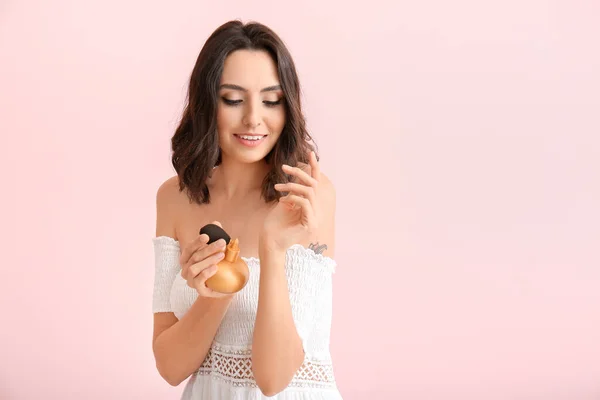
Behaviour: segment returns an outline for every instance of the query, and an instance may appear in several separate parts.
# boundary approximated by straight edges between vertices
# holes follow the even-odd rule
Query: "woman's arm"
[[[286,388],[304,361],[303,338],[299,335],[292,311],[285,267],[286,252],[276,246],[270,246],[269,238],[261,238],[259,247],[260,273],[258,307],[254,330],[252,352],[252,366],[255,379],[262,392],[267,396],[272,396]],[[318,247],[318,252],[333,257],[334,252],[335,208],[336,203],[335,190],[331,182],[322,174],[319,203],[322,214],[319,219],[319,236],[320,244],[312,243],[307,247]],[[314,299],[309,296],[301,301],[309,302]],[[302,307],[312,307],[309,303]]]
[[[260,258],[261,270],[260,274],[258,307],[253,335],[252,356],[252,365],[255,381],[265,396],[272,396],[281,391],[287,386],[304,360],[304,353],[301,340],[296,329],[292,313],[284,264],[286,255],[285,251],[271,250],[262,244],[260,250]]]
[[[217,298],[199,296],[185,315],[179,321],[172,312],[155,312],[154,317],[154,328],[152,345],[157,369],[162,377],[171,385],[177,386],[199,368],[204,360],[223,317],[231,301],[232,296]],[[176,178],[171,178],[158,189],[156,202],[157,212],[156,236],[176,237],[175,226],[176,213],[175,208],[180,200],[178,196],[178,186]],[[172,259],[177,255],[169,254],[166,260],[160,261],[168,264],[180,262]],[[169,250],[175,252],[179,253],[178,249]],[[160,309],[166,311],[169,307]]]
[[[177,386],[198,369],[204,360],[222,319],[232,298],[203,298],[199,297],[185,315],[179,320],[171,313],[154,313],[154,327],[153,350],[157,368],[161,376],[172,386]]]

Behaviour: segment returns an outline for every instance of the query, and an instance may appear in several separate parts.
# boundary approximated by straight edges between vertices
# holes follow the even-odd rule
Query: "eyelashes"
[[[222,100],[226,105],[231,106],[237,106],[241,104],[243,100],[231,100],[224,97],[222,97]],[[263,101],[263,105],[264,104],[268,107],[275,107],[281,104],[282,100],[280,99],[276,101]]]
[[[263,103],[269,107],[274,107],[280,104],[281,104],[282,100],[280,99],[276,101],[263,101]]]
[[[226,98],[223,97],[222,100],[226,105],[231,106],[236,106],[240,104],[241,104],[242,100],[230,100]]]

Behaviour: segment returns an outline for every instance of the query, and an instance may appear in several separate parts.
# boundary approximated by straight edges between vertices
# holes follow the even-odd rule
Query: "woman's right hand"
[[[207,234],[202,234],[184,248],[180,257],[180,265],[182,266],[181,277],[187,281],[187,285],[197,291],[199,296],[204,297],[224,297],[229,295],[216,292],[209,288],[205,284],[206,280],[215,274],[217,270],[216,264],[223,259],[226,246],[225,240],[220,239],[208,245],[209,238]],[[216,221],[212,223],[221,226],[219,222]]]

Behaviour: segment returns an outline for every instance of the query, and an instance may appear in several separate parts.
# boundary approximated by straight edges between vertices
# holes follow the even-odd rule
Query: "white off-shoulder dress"
[[[199,369],[192,374],[185,386],[181,400],[245,400],[266,399],[289,400],[338,400],[342,399],[335,380],[329,347],[332,312],[332,275],[335,271],[336,261],[300,245],[295,245],[287,249],[285,267],[293,318],[305,352],[305,360],[286,389],[272,397],[264,396],[254,380],[251,367],[251,345],[258,303],[260,259],[243,257],[249,266],[250,274],[249,280],[245,287],[235,295],[218,329],[207,356]],[[189,309],[197,298],[197,291],[190,288],[181,276],[181,267],[179,263],[180,249],[178,241],[165,235],[153,238],[155,261],[155,271],[152,312],[172,312],[180,319]]]

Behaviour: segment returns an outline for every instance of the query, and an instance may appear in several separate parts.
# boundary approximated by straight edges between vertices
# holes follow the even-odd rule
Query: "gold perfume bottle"
[[[217,272],[205,282],[207,287],[217,292],[227,294],[232,294],[241,290],[246,284],[249,278],[249,269],[247,264],[239,255],[240,252],[238,239],[236,238],[227,245],[225,252],[225,256],[217,265]]]

